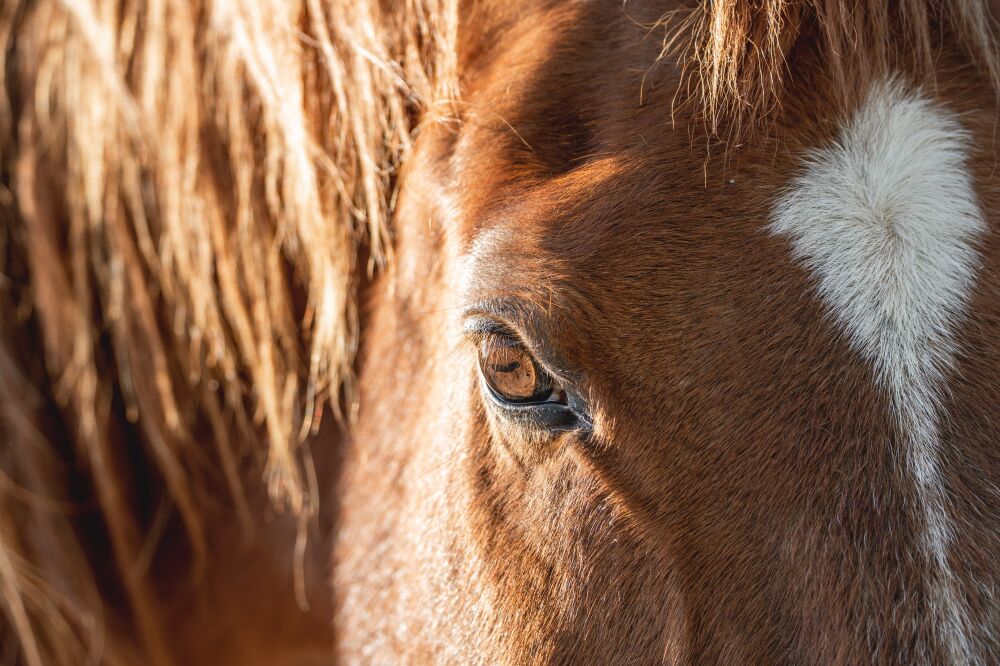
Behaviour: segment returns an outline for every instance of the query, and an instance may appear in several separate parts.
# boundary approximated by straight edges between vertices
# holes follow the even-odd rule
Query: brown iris
[[[491,335],[482,340],[479,347],[479,358],[482,375],[492,391],[504,400],[511,402],[539,402],[549,400],[553,393],[553,380],[537,364],[533,357],[519,341],[508,337]]]

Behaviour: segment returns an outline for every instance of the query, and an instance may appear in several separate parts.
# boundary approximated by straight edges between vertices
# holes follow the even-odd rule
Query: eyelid
[[[536,318],[525,304],[515,299],[503,298],[495,298],[481,301],[465,308],[462,313],[466,331],[473,331],[477,330],[511,335],[525,341],[529,347],[536,347],[532,343],[533,331],[538,328],[536,324]]]
[[[465,326],[463,328],[463,334],[477,343],[487,336],[509,337],[521,340],[521,338],[508,326],[490,318],[474,315],[472,315],[466,318]]]

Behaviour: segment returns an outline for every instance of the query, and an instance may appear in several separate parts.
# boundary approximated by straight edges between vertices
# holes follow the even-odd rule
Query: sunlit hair
[[[830,105],[851,104],[860,82],[905,72],[917,83],[935,84],[935,67],[947,46],[957,48],[976,65],[995,90],[1000,90],[1000,54],[997,49],[995,17],[991,17],[987,1],[977,0],[946,0],[938,3],[921,0],[846,2],[842,0],[714,0],[670,13],[659,23],[667,30],[662,57],[676,59],[685,73],[678,101],[698,105],[712,133],[731,136],[766,125],[781,107],[796,57],[811,60],[814,70],[820,73]]]
[[[28,665],[129,661],[102,631],[108,620],[92,551],[105,541],[140,649],[158,663],[169,659],[153,586],[143,574],[156,547],[156,516],[168,500],[182,518],[194,563],[204,556],[203,508],[210,500],[207,480],[221,478],[241,523],[249,532],[258,518],[249,510],[241,470],[256,465],[276,506],[305,517],[317,509],[306,446],[325,406],[348,422],[356,401],[351,372],[358,335],[355,295],[357,276],[389,260],[388,221],[396,168],[405,155],[418,117],[445,107],[456,91],[457,0],[160,0],[17,0],[0,3],[0,448],[0,642]],[[681,90],[701,106],[714,131],[723,121],[765,118],[781,105],[791,54],[807,38],[817,45],[834,86],[849,87],[854,73],[902,66],[930,71],[945,32],[995,82],[1000,81],[995,34],[985,1],[705,1],[665,19],[669,35],[664,50],[688,72]]]
[[[0,483],[0,577],[3,618],[0,645],[20,645],[21,659],[33,665],[122,659],[101,641],[102,603],[75,521],[79,495],[94,504],[120,576],[141,645],[159,660],[167,654],[151,587],[143,573],[151,514],[166,496],[182,517],[196,562],[204,550],[202,514],[206,460],[222,470],[234,506],[247,530],[253,527],[238,469],[258,458],[271,496],[283,508],[305,515],[316,508],[300,449],[326,405],[350,411],[355,403],[350,372],[358,335],[353,283],[361,247],[374,266],[388,259],[387,218],[395,167],[409,144],[412,125],[420,110],[447,96],[453,68],[455,13],[446,0],[410,0],[393,4],[347,0],[243,0],[140,2],[73,0],[3,3],[0,16],[0,158],[0,426],[3,436]],[[133,475],[135,456],[147,459],[146,479]],[[153,493],[153,511],[135,507],[141,493]]]

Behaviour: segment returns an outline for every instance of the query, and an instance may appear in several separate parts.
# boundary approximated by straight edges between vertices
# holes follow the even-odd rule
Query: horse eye
[[[565,392],[557,386],[553,378],[540,367],[531,354],[518,340],[509,337],[490,335],[481,341],[479,347],[479,356],[480,370],[486,383],[495,396],[502,401],[510,403],[539,403],[550,402],[565,403]]]

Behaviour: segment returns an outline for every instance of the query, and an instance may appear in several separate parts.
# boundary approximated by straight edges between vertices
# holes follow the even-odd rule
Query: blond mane
[[[254,529],[241,470],[254,464],[276,504],[305,517],[317,508],[302,450],[326,406],[348,421],[356,402],[351,377],[358,332],[355,298],[360,255],[376,267],[389,259],[388,220],[395,170],[410,144],[415,119],[456,91],[457,0],[217,0],[126,2],[119,0],[17,0],[0,5],[0,461],[0,646],[18,646],[14,659],[33,666],[128,659],[102,640],[106,611],[78,521],[81,497],[101,517],[141,649],[157,663],[170,661],[153,588],[141,573],[149,524],[132,507],[131,455],[147,459],[153,490],[174,504],[183,520],[195,560],[202,556],[206,468],[219,469],[244,529]],[[704,1],[669,18],[665,50],[689,70],[688,89],[716,130],[726,118],[765,118],[781,104],[791,55],[806,40],[819,40],[833,80],[846,89],[859,65],[887,70],[899,63],[930,73],[944,30],[1000,89],[994,25],[985,2]]]
[[[939,58],[949,46],[958,50],[975,65],[994,91],[1000,91],[1000,56],[995,19],[986,0],[946,0],[938,3],[919,0],[848,2],[842,0],[722,0],[702,3],[668,14],[659,24],[667,29],[661,58],[677,59],[684,72],[680,101],[691,102],[703,115],[712,133],[730,136],[767,124],[781,108],[786,90],[795,78],[792,71],[795,57],[812,60],[808,69],[822,73],[825,95],[831,104],[849,104],[861,80],[904,73],[917,83],[933,85]]]
[[[453,68],[455,12],[445,0],[410,0],[389,11],[383,3],[352,0],[161,2],[74,1],[6,2],[0,10],[0,175],[0,428],[4,437],[0,471],[0,610],[0,644],[20,647],[20,659],[30,665],[78,663],[83,654],[111,662],[122,657],[101,646],[102,604],[74,523],[70,478],[83,477],[103,521],[143,649],[159,661],[168,659],[152,590],[139,568],[148,527],[135,515],[124,457],[139,449],[182,518],[196,559],[203,554],[204,459],[222,468],[233,504],[247,530],[253,528],[239,469],[262,457],[261,473],[276,504],[306,516],[316,508],[300,450],[325,408],[353,410],[352,365],[358,334],[354,293],[360,247],[378,265],[388,258],[387,217],[395,167],[409,145],[413,120],[423,107],[446,95]]]

